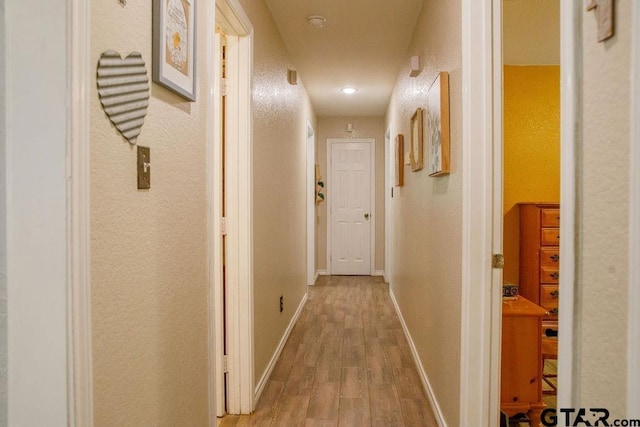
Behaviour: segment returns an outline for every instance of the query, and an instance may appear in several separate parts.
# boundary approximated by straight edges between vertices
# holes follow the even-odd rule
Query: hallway
[[[388,293],[388,285],[383,282],[381,277],[335,276],[321,276],[315,286],[308,288],[308,300],[257,405],[255,413],[250,416],[225,416],[219,426],[433,426],[437,425],[425,394],[408,344]]]

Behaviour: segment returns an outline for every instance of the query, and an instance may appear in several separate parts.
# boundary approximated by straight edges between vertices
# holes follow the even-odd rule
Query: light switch
[[[150,171],[151,167],[150,158],[150,147],[144,147],[137,145],[137,177],[138,189],[150,189]]]

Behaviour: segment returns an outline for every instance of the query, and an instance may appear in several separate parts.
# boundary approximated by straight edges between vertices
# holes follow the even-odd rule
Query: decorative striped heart
[[[97,70],[97,84],[100,101],[106,114],[117,129],[131,144],[135,144],[142,127],[149,103],[149,81],[144,61],[140,52],[133,52],[123,60],[118,52],[106,51],[100,57]]]

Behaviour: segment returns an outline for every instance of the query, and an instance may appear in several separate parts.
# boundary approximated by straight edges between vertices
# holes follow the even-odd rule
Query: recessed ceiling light
[[[342,92],[346,94],[352,94],[356,92],[357,90],[356,88],[350,87],[346,87],[342,89]]]
[[[309,16],[306,18],[309,24],[313,26],[315,28],[322,28],[326,22],[326,18],[322,16],[318,15],[311,15],[313,16]]]

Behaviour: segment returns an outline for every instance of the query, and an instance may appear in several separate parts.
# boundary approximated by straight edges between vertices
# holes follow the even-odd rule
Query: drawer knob
[[[550,310],[549,309],[549,313],[552,315],[558,315],[558,311],[559,312],[558,308],[554,308]]]
[[[555,298],[558,298],[559,294],[559,290],[555,290],[551,292],[550,291],[550,295]]]
[[[553,279],[559,279],[559,274],[558,272],[554,272],[550,274],[550,277]]]
[[[555,254],[550,257],[550,259],[554,262],[558,262],[560,257],[559,256],[558,254]]]

